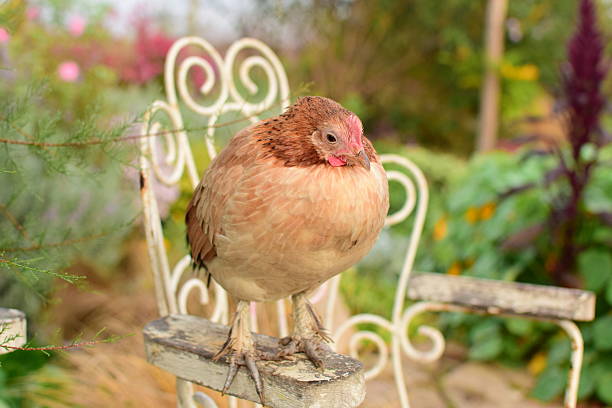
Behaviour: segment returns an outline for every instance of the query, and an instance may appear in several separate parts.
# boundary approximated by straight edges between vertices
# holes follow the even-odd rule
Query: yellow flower
[[[508,63],[504,63],[501,67],[501,75],[505,78],[513,80],[532,81],[536,81],[539,77],[539,71],[538,67],[533,64],[528,64],[517,66]]]
[[[481,207],[480,210],[480,219],[484,221],[490,219],[493,215],[495,211],[496,207],[496,203],[492,202],[489,202]]]
[[[434,227],[433,234],[434,240],[439,241],[445,238],[447,234],[447,220],[446,216],[442,216],[436,223]]]
[[[465,217],[466,221],[467,221],[472,224],[476,223],[478,220],[479,216],[479,212],[478,208],[474,207],[470,207],[466,212]]]
[[[462,271],[461,266],[459,262],[454,262],[449,269],[448,268],[447,274],[456,276],[461,274]]]
[[[540,352],[535,355],[529,362],[527,366],[528,371],[533,375],[537,375],[544,370],[547,364],[547,360],[545,352]]]
[[[520,79],[527,81],[534,81],[538,79],[539,77],[539,71],[538,67],[532,64],[527,64],[520,67],[519,68],[519,75]]]

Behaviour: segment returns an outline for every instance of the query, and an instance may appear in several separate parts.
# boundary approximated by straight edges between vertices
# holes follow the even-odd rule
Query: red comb
[[[356,115],[352,114],[348,117],[347,122],[349,129],[351,143],[362,147],[362,143],[361,136],[362,138],[363,129],[362,124],[359,118]]]

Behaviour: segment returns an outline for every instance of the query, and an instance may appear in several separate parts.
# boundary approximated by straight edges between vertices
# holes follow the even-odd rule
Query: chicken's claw
[[[250,372],[251,376],[255,383],[256,391],[260,399],[260,403],[265,406],[265,402],[263,388],[263,383],[256,364],[254,359],[253,359],[246,355],[245,360],[246,366]]]
[[[227,377],[222,390],[220,394],[224,395],[226,394],[233,381],[238,370],[239,366],[237,363],[235,358],[230,358],[230,365]]]
[[[319,369],[323,368],[323,359],[318,355],[318,350],[320,350],[322,345],[330,349],[325,343],[319,343],[317,344],[310,341],[303,341],[304,350],[306,354],[312,363]]]
[[[305,353],[308,358],[313,364],[315,367],[320,369],[324,367],[323,358],[325,353],[329,352],[331,350],[324,340],[314,337],[309,338],[285,337],[279,341],[279,350],[277,354],[277,359],[287,359],[292,357],[296,353],[301,352]]]
[[[226,356],[229,366],[228,374],[222,389],[222,395],[225,395],[229,389],[238,371],[240,366],[245,366],[248,370],[254,382],[256,391],[259,397],[261,405],[265,404],[263,388],[263,382],[256,364],[256,360],[260,357],[247,325],[248,321],[248,302],[240,302],[226,341],[218,352],[213,356],[212,360],[217,361],[222,357]]]
[[[230,387],[238,371],[240,366],[245,366],[248,370],[255,384],[256,391],[260,399],[260,402],[263,406],[265,399],[264,401],[263,383],[256,363],[256,359],[247,352],[232,350],[227,350],[223,349],[213,357],[213,361],[217,361],[221,357],[226,354],[231,354],[228,358],[229,362],[229,370],[223,387],[221,392],[224,396]]]
[[[313,364],[316,368],[322,369],[324,365],[324,355],[332,349],[326,344],[333,341],[323,326],[320,319],[304,292],[292,295],[293,306],[294,330],[292,336],[283,338],[279,340],[279,349],[276,356],[278,358],[287,358],[298,352],[303,352]]]

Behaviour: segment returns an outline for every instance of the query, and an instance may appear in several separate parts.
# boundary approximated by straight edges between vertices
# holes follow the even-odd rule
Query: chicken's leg
[[[319,352],[331,350],[326,343],[333,341],[328,335],[322,325],[320,319],[313,308],[312,304],[308,300],[305,292],[303,292],[292,296],[293,306],[293,314],[294,328],[292,336],[281,339],[281,349],[279,350],[278,357],[285,357],[293,354],[297,352],[304,352],[314,365],[318,368],[323,367],[323,360]]]
[[[213,357],[213,362],[226,355],[230,364],[228,375],[221,393],[225,394],[231,385],[240,365],[243,365],[247,367],[254,382],[261,404],[264,404],[263,384],[256,365],[257,353],[251,334],[249,327],[249,301],[239,301],[235,315],[226,341],[219,352]]]

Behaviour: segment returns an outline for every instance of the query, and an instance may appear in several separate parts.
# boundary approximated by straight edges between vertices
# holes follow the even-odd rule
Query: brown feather
[[[308,138],[321,124],[329,122],[343,123],[352,113],[333,100],[327,98],[307,96],[301,98],[284,113],[274,118],[259,123],[253,129],[254,136],[267,153],[264,157],[273,157],[280,160],[287,167],[299,166],[301,167],[325,164],[325,159]],[[366,138],[362,137],[365,148],[366,143],[370,146],[365,152],[376,160],[373,148]]]

